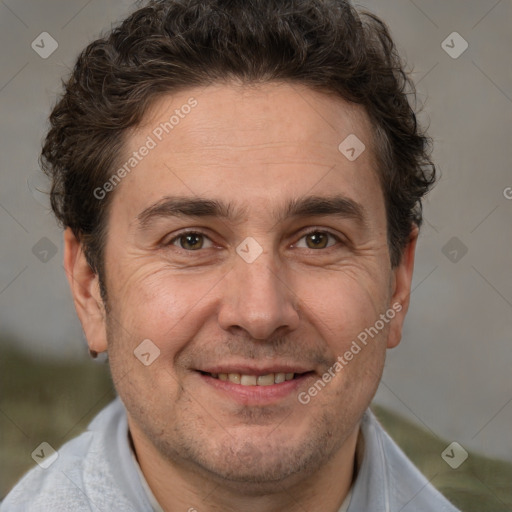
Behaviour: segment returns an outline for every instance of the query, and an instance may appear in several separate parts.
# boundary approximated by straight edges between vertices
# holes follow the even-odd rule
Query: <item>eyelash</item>
[[[190,253],[198,252],[202,249],[192,250],[185,249],[174,243],[179,241],[180,239],[185,236],[190,234],[203,236],[211,241],[209,237],[204,233],[200,231],[192,230],[188,230],[180,233],[174,237],[168,242],[163,245],[170,246],[174,245],[182,251]],[[309,235],[314,234],[325,234],[335,239],[336,243],[343,243],[339,236],[335,235],[329,231],[322,229],[315,228],[302,234],[299,240]],[[327,247],[319,249],[305,248],[312,251],[325,250],[330,249],[337,244],[334,244]]]

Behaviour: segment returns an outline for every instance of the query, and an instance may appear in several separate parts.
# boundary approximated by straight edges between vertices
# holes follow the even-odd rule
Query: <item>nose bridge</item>
[[[275,256],[272,251],[264,251],[252,261],[237,255],[234,266],[226,286],[219,315],[219,322],[224,329],[228,330],[235,327],[244,328],[254,339],[264,339],[270,337],[278,328],[292,330],[298,326],[299,316],[295,304],[297,300],[286,279],[286,275],[278,270],[275,260]]]

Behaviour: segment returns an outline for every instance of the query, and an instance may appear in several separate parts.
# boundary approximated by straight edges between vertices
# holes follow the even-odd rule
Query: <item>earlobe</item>
[[[81,243],[77,239],[69,226],[64,233],[64,266],[74,302],[75,308],[87,340],[90,352],[97,353],[107,351],[106,322],[105,308],[101,296],[98,276],[90,267],[85,257]]]
[[[393,348],[397,346],[401,339],[404,320],[409,307],[411,288],[414,266],[415,253],[416,245],[419,233],[419,229],[415,224],[411,230],[408,242],[402,253],[402,258],[400,264],[393,270],[392,283],[392,296],[390,306],[397,312],[390,326],[388,337],[387,348]]]

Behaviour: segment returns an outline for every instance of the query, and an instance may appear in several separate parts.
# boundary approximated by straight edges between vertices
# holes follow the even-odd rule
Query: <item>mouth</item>
[[[301,378],[303,376],[313,372],[304,372],[300,373],[290,372],[281,372],[261,374],[229,373],[213,373],[201,371],[199,372],[202,374],[221,381],[226,381],[243,386],[270,386],[276,384],[280,384],[289,381]]]
[[[209,369],[212,371],[199,370],[195,371],[207,389],[211,389],[219,398],[232,400],[242,405],[267,406],[280,403],[284,400],[294,400],[300,390],[310,385],[315,379],[316,371],[303,371],[303,368],[280,368],[259,370],[252,368],[221,368]],[[297,369],[292,373],[291,369]]]

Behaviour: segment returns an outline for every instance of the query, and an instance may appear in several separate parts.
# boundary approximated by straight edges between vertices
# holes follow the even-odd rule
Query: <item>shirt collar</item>
[[[363,510],[381,510],[385,512],[391,512],[391,501],[389,493],[388,470],[385,459],[385,451],[382,445],[382,438],[379,434],[380,426],[370,409],[366,409],[361,421],[357,452],[358,468],[357,477],[352,487],[352,496],[350,505],[347,512],[359,512]]]

